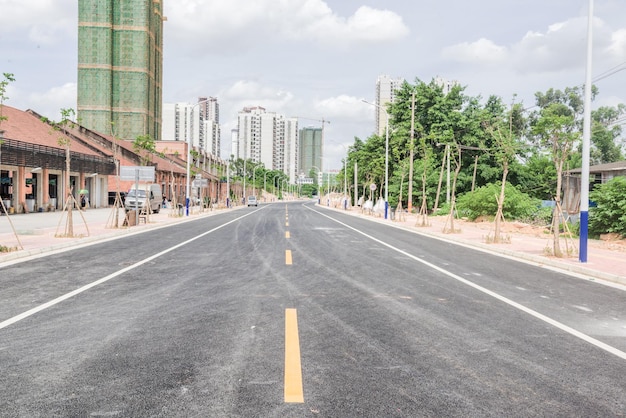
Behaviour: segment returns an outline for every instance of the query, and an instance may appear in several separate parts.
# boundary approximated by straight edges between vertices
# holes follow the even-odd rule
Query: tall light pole
[[[385,139],[385,211],[384,218],[388,220],[388,176],[389,154],[389,115],[386,108],[377,104],[362,100],[365,103],[376,107],[383,110],[385,114],[386,118]]]
[[[580,206],[579,261],[583,263],[587,263],[588,220],[589,194],[590,137],[591,135],[591,114],[592,54],[592,46],[593,42],[592,37],[593,15],[593,0],[589,0],[588,25],[586,79],[584,89],[584,106],[583,129],[582,159],[581,180],[581,199]]]
[[[186,139],[187,147],[187,151],[186,174],[186,216],[189,216],[190,194],[190,173],[191,147],[190,138],[191,140],[190,132],[192,127],[192,123],[194,108],[202,104],[207,102],[212,99],[207,99],[198,102],[191,106],[190,117],[189,129],[187,129],[187,141]]]
[[[230,158],[228,159],[226,163],[227,177],[227,194],[226,198],[227,206],[228,208],[230,205]]]

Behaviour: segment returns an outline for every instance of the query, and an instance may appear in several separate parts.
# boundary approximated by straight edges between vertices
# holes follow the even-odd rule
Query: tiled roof
[[[589,169],[590,173],[597,173],[615,171],[619,171],[626,170],[626,161],[618,161],[620,162],[607,163],[598,165],[590,166]],[[568,170],[568,173],[574,174],[575,173],[581,173],[583,169],[579,168]]]
[[[23,111],[3,104],[2,113],[8,119],[1,122],[0,129],[5,131],[4,138],[62,149],[64,148],[58,144],[59,137],[69,139],[71,151],[89,155],[108,156],[113,156],[111,145],[114,141],[122,148],[129,152],[125,154],[137,154],[131,141],[117,140],[112,136],[101,134],[76,125],[68,127],[68,131],[74,138],[69,137],[56,130],[42,119],[36,112],[31,110]],[[152,155],[151,160],[158,171],[171,172],[181,175],[186,175],[186,164],[184,160],[173,155],[163,158],[157,155]],[[126,166],[139,165],[139,157],[135,161],[120,154],[119,158],[121,165]]]
[[[34,144],[43,145],[55,148],[64,149],[58,142],[60,138],[71,139],[59,131],[55,131],[52,127],[32,114],[3,104],[2,114],[8,118],[0,123],[0,129],[5,131],[4,136],[5,138]],[[79,141],[70,141],[70,149],[72,151],[84,154],[102,156],[101,153],[96,152],[83,144]]]

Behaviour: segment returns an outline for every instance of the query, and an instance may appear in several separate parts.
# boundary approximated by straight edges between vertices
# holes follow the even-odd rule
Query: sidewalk
[[[0,252],[0,266],[4,263],[58,250],[66,249],[109,239],[113,239],[120,236],[139,233],[149,229],[159,228],[176,223],[184,222],[232,209],[218,209],[201,211],[198,207],[190,209],[190,216],[176,216],[179,212],[175,209],[161,209],[160,213],[150,215],[148,222],[141,221],[139,225],[130,227],[122,226],[125,214],[123,209],[118,210],[118,221],[116,225],[114,217],[115,212],[113,208],[89,209],[85,211],[72,211],[74,238],[64,237],[67,218],[67,214],[60,211],[11,215],[0,215],[0,246],[11,248],[10,252]],[[17,237],[13,231],[14,227]]]
[[[586,276],[590,279],[599,279],[619,284],[626,285],[626,240],[612,241],[588,240],[587,263],[581,263],[578,258],[579,239],[575,238],[568,243],[574,247],[571,256],[564,258],[557,258],[550,255],[552,247],[552,236],[543,228],[515,222],[506,222],[502,228],[501,236],[506,242],[496,244],[486,242],[494,237],[494,222],[471,222],[458,219],[454,220],[454,233],[450,232],[444,233],[444,227],[450,231],[447,216],[428,216],[426,226],[418,226],[417,214],[406,214],[400,220],[397,215],[395,220],[386,220],[379,216],[365,214],[358,208],[345,209],[333,208],[336,210],[366,219],[387,224],[414,232],[465,245],[470,247],[527,261],[537,265],[553,267]],[[560,239],[561,251],[566,252],[565,239]]]

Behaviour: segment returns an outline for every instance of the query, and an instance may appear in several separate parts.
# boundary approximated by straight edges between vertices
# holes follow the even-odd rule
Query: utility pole
[[[358,183],[358,165],[356,161],[355,160],[354,167],[354,207],[356,208],[358,205],[359,194]]]

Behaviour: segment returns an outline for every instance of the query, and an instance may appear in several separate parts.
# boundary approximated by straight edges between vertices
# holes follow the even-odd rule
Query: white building
[[[443,88],[443,92],[446,96],[450,92],[452,88],[459,85],[460,83],[456,80],[447,80],[442,77],[438,76],[433,79],[433,80],[435,84]]]
[[[220,157],[220,147],[221,145],[219,120],[211,119],[209,117],[219,118],[219,107],[216,100],[199,104],[181,103],[163,103],[163,112],[162,135],[161,141],[189,141],[193,148],[204,151],[206,154]],[[199,100],[207,100],[203,98]]]
[[[297,118],[287,118],[274,112],[267,112],[264,107],[245,107],[238,115],[237,139],[233,139],[233,153],[236,158],[247,159],[263,164],[266,169],[280,170],[289,176],[290,182],[295,183],[297,173],[298,139]]]
[[[219,104],[216,97],[198,97],[200,119],[199,144],[201,148],[206,150],[210,154],[219,157],[220,155],[221,139],[220,141],[221,131],[219,123]]]
[[[384,135],[387,124],[387,118],[385,111],[387,104],[395,102],[396,95],[396,91],[400,89],[405,80],[402,78],[397,78],[393,79],[387,75],[381,75],[377,78],[376,87],[376,110],[375,108],[376,116],[376,131],[380,136]]]
[[[238,129],[231,129],[231,149],[229,154],[226,158],[230,160],[231,156],[236,159],[240,155],[239,146],[238,133]],[[243,151],[240,152],[243,153]]]

